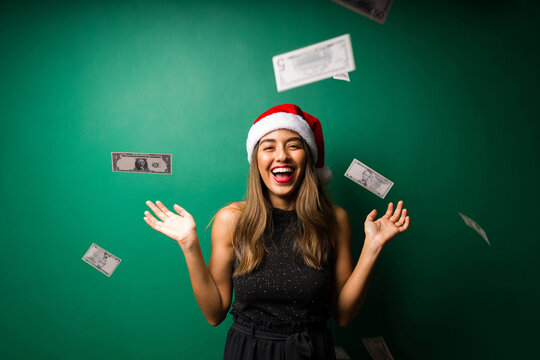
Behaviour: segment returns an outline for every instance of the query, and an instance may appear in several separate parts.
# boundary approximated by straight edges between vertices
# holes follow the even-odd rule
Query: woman
[[[407,230],[410,220],[401,200],[396,208],[390,203],[384,216],[375,221],[377,211],[373,210],[365,220],[365,241],[359,260],[354,267],[351,255],[351,227],[347,212],[327,199],[323,186],[331,181],[331,170],[324,165],[324,145],[321,126],[318,119],[304,112],[297,105],[283,104],[272,108],[258,117],[249,132],[246,146],[250,168],[245,201],[233,203],[220,210],[215,216],[211,237],[211,256],[207,267],[203,259],[196,232],[196,225],[191,215],[180,206],[174,205],[175,214],[159,202],[147,204],[161,222],[146,210],[144,219],[149,226],[178,242],[185,256],[196,301],[210,324],[215,327],[224,320],[230,308],[234,287],[235,297],[232,311],[234,322],[228,334],[225,347],[225,359],[335,359],[333,341],[326,324],[330,311],[340,326],[345,326],[355,317],[365,297],[370,274],[383,247],[396,235]]]

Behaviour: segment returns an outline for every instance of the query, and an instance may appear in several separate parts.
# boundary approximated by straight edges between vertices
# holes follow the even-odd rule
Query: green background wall
[[[219,207],[243,197],[248,169],[245,150],[246,133],[257,114],[276,104],[293,102],[321,119],[325,131],[327,162],[335,174],[330,189],[336,203],[347,209],[353,222],[355,259],[361,250],[364,217],[375,207],[382,213],[388,201],[404,200],[412,219],[411,229],[390,243],[377,264],[366,303],[354,323],[343,329],[331,323],[336,342],[355,359],[369,358],[360,340],[368,336],[383,336],[396,359],[523,359],[536,355],[539,314],[538,218],[539,135],[538,110],[540,7],[536,1],[395,1],[384,26],[327,0],[307,1],[109,1],[13,2],[0,8],[0,102],[2,170],[0,358],[11,359],[220,359],[231,317],[215,329],[206,323],[194,300],[183,255],[175,242],[152,230],[142,221],[146,200],[163,200],[167,206],[177,202],[194,214],[205,259],[210,255],[210,231],[203,230]],[[272,56],[347,33],[351,35],[357,70],[351,73],[351,83],[329,79],[281,93],[276,91],[271,60]],[[110,152],[173,153],[173,176],[112,173]],[[380,199],[342,176],[354,157],[396,182],[386,199]],[[93,241],[123,260],[110,279],[80,260]],[[472,217],[487,231],[492,248],[463,223],[457,211]]]

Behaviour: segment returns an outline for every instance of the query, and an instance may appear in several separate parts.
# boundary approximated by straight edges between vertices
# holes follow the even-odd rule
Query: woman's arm
[[[232,266],[233,258],[232,239],[238,212],[234,210],[234,206],[230,205],[220,210],[215,218],[211,239],[211,257],[207,268],[204,261],[196,232],[196,225],[191,215],[184,209],[177,205],[173,206],[179,215],[170,211],[160,202],[156,202],[157,206],[150,202],[146,203],[161,221],[156,220],[147,210],[145,214],[145,221],[155,230],[161,232],[176,241],[183,251],[186,261],[194,294],[197,302],[206,319],[212,326],[216,326],[223,321],[230,306],[232,295]]]
[[[386,215],[374,222],[377,213],[374,209],[366,218],[365,227],[366,237],[360,257],[354,269],[351,254],[352,245],[350,220],[346,211],[336,205],[335,210],[338,225],[336,233],[335,260],[335,271],[333,305],[333,314],[340,326],[345,326],[351,322],[358,312],[365,298],[371,274],[377,259],[385,244],[389,242],[395,235],[406,230],[409,225],[409,218],[406,214],[406,209],[402,209],[403,203],[400,201],[393,215],[393,203],[389,204]]]

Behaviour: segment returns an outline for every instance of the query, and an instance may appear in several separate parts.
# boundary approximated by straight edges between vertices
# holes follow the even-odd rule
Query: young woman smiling
[[[371,272],[382,249],[394,236],[407,230],[410,220],[401,200],[395,209],[390,202],[385,215],[376,220],[377,210],[370,211],[365,221],[365,239],[360,257],[354,266],[351,252],[352,242],[350,221],[346,211],[328,200],[323,186],[331,181],[331,170],[324,165],[324,144],[320,120],[302,111],[297,105],[286,104],[273,107],[258,117],[249,132],[246,144],[250,166],[245,200],[227,205],[216,214],[211,235],[211,256],[207,267],[199,245],[194,218],[182,207],[174,205],[176,213],[169,210],[160,202],[146,202],[160,221],[146,210],[144,219],[149,226],[178,242],[185,256],[196,301],[210,324],[215,327],[224,320],[231,307],[233,288],[235,297],[231,312],[234,320],[226,339],[224,360],[258,359],[335,359],[332,337],[326,325],[331,313],[340,326],[346,326],[356,315],[365,297]]]

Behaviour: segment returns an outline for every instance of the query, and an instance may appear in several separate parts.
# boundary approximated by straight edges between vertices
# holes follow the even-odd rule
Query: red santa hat
[[[273,107],[260,115],[255,121],[249,131],[246,145],[248,160],[251,164],[252,153],[256,145],[261,138],[272,131],[280,129],[287,129],[298,133],[304,140],[307,144],[309,148],[316,167],[319,178],[323,184],[328,184],[332,179],[332,174],[331,169],[324,165],[324,142],[321,124],[317,118],[301,110],[297,105],[291,104],[283,104]]]

